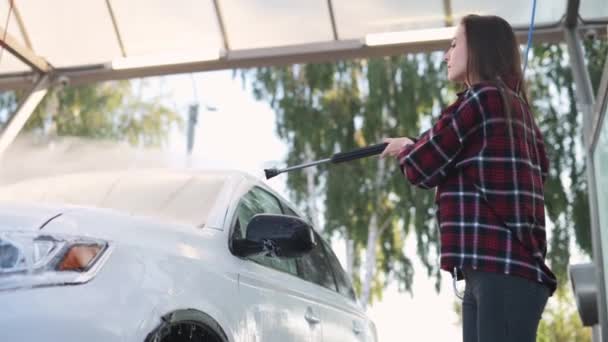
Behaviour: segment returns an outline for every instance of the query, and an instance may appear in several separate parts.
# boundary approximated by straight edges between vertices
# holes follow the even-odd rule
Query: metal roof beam
[[[10,34],[2,27],[0,27],[0,37],[4,37],[4,40],[0,39],[0,45],[24,63],[28,65],[32,68],[41,73],[48,73],[51,69],[51,65],[44,59],[38,56],[29,48],[23,45]]]
[[[191,61],[165,65],[159,65],[118,70],[112,69],[109,64],[92,65],[75,68],[60,68],[54,70],[54,76],[66,76],[72,85],[114,80],[216,70],[287,65],[301,63],[317,63],[348,59],[379,57],[410,53],[440,51],[446,49],[452,37],[435,40],[388,44],[377,46],[366,46],[363,41],[357,39],[278,47],[274,48],[262,48],[238,50],[230,50],[218,59],[210,60]],[[29,73],[7,75],[0,78],[0,90],[23,89],[31,86],[34,75]],[[534,42],[559,42],[564,40],[563,26],[537,27],[534,33]],[[516,33],[520,41],[525,41],[527,34],[527,28],[517,28]],[[606,26],[598,24],[594,26],[585,25],[596,29],[601,36],[606,36]]]
[[[332,0],[327,0],[328,8],[331,24],[332,27],[333,39],[337,41],[339,38],[336,21],[334,8],[332,2]]]
[[[445,25],[449,27],[454,25],[453,14],[451,0],[443,0],[445,21]]]
[[[30,90],[21,102],[16,110],[9,120],[5,127],[0,134],[0,158],[12,143],[38,105],[47,93],[49,85],[49,76],[44,74]]]
[[[13,13],[17,21],[17,23],[24,41],[27,47],[31,50],[33,50],[33,48],[28,32],[25,27],[25,25],[18,7],[17,4],[13,3]]]
[[[227,33],[223,16],[218,0],[213,0],[213,4],[219,29],[221,34],[222,38],[223,49],[226,51],[230,50],[230,45]]]
[[[565,23],[566,28],[573,28],[577,26],[579,17],[580,0],[568,0],[567,5],[565,16],[564,25]]]
[[[122,56],[125,57],[127,56],[126,50],[124,46],[123,40],[119,30],[118,25],[114,11],[111,3],[110,0],[106,0],[106,5],[112,22],[115,35],[121,51]]]

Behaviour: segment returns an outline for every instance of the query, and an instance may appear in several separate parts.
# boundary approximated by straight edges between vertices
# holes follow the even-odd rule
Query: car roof
[[[204,225],[213,210],[227,205],[233,188],[245,179],[249,182],[255,181],[252,177],[242,172],[225,170],[213,171],[189,170],[152,169],[148,170],[132,170],[76,173],[44,178],[31,179],[0,187],[0,199],[22,202],[38,202],[110,209],[133,215],[157,217],[164,220],[199,226]]]

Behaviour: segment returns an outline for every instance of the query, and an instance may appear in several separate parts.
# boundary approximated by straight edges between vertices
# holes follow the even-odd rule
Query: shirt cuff
[[[417,139],[415,140],[411,138],[408,137],[408,139],[412,140],[414,142],[411,144],[405,145],[402,149],[398,155],[398,160],[401,161],[406,155],[410,153],[417,140]]]

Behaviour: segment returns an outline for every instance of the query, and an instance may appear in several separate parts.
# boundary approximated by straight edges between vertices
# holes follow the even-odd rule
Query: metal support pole
[[[11,117],[7,123],[6,126],[0,135],[0,159],[5,152],[21,130],[31,115],[48,91],[49,83],[49,75],[42,75],[19,105],[15,112]]]
[[[194,143],[195,133],[195,127],[197,123],[198,119],[198,111],[199,107],[198,104],[194,104],[189,107],[188,125],[187,136],[187,153],[189,157],[191,155]]]
[[[585,146],[588,146],[587,142],[591,137],[591,120],[593,116],[593,112],[595,101],[589,74],[585,63],[582,46],[578,33],[576,28],[565,28],[565,37],[571,62],[571,67],[574,80],[576,86],[577,106],[583,115],[583,135]]]
[[[595,173],[593,157],[589,149],[585,148],[586,173],[587,179],[591,220],[591,233],[593,248],[593,261],[596,266],[596,277],[598,285],[598,305],[599,329],[593,328],[593,342],[608,341],[608,321],[606,296],[603,270],[604,270],[599,222],[599,214],[597,204]],[[565,37],[569,52],[573,77],[575,82],[577,95],[577,106],[583,115],[583,140],[585,147],[589,147],[592,137],[591,124],[593,115],[594,103],[594,97],[588,70],[586,67],[581,42],[575,25],[570,27],[565,27]]]

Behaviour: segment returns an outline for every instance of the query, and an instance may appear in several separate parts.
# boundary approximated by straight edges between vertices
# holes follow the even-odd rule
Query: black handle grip
[[[388,144],[389,143],[382,143],[378,144],[356,149],[351,151],[334,154],[331,158],[331,163],[340,163],[349,161],[382,153]]]

